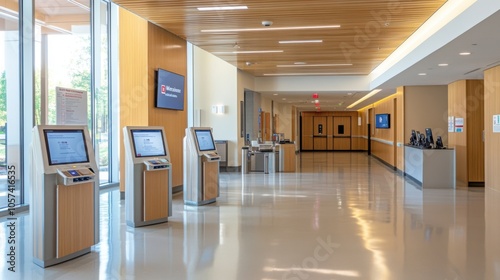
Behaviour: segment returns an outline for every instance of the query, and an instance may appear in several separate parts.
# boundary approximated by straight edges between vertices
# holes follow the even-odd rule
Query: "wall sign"
[[[56,124],[61,125],[88,125],[87,110],[87,92],[83,90],[72,89],[59,87],[56,87]]]
[[[500,115],[493,115],[493,133],[500,133]]]
[[[463,132],[464,128],[464,118],[455,118],[455,132]]]
[[[454,132],[455,130],[455,117],[453,116],[448,116],[448,132]]]

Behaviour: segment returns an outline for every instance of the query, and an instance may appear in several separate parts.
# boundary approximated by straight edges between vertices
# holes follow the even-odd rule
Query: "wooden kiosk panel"
[[[94,244],[94,182],[68,186],[62,185],[57,185],[57,234],[56,243],[57,259],[90,247]]]
[[[144,196],[143,201],[144,208],[143,209],[143,217],[144,221],[150,221],[164,218],[168,218],[168,207],[169,203],[168,199],[169,189],[169,183],[168,185],[169,178],[168,169],[161,169],[163,170],[148,171],[144,171],[143,178],[144,178],[143,189]]]
[[[218,182],[219,166],[219,162],[212,162],[204,161],[203,164],[203,200],[207,200],[214,199],[218,196]]]

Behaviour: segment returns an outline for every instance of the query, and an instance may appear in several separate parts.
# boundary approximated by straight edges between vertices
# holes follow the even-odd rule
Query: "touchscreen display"
[[[44,130],[47,152],[49,161],[49,165],[57,165],[89,162],[89,159],[83,130]]]
[[[133,143],[136,157],[145,157],[166,156],[162,130],[131,130],[132,138]]]

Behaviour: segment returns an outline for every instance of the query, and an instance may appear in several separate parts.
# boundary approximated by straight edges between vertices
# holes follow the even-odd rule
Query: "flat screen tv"
[[[89,163],[89,158],[83,129],[55,130],[47,129],[44,132],[46,147],[49,165],[62,165],[66,164]]]
[[[163,133],[161,129],[132,129],[131,133],[133,145],[136,157],[151,157],[166,156],[166,151],[164,142]]]
[[[158,69],[156,73],[156,108],[162,108],[176,110],[184,110],[184,89],[185,77],[181,75],[162,69]]]
[[[376,114],[376,118],[375,116],[376,122],[376,128],[386,129],[390,128],[390,114]]]
[[[212,135],[211,130],[204,130],[199,129],[195,130],[196,141],[198,145],[198,150],[201,151],[215,151],[216,149],[214,141]]]

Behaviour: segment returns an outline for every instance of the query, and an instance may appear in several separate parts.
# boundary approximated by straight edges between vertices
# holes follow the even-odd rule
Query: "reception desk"
[[[455,156],[455,150],[451,149],[422,149],[411,146],[405,146],[405,175],[409,176],[420,183],[423,188],[456,188]]]

